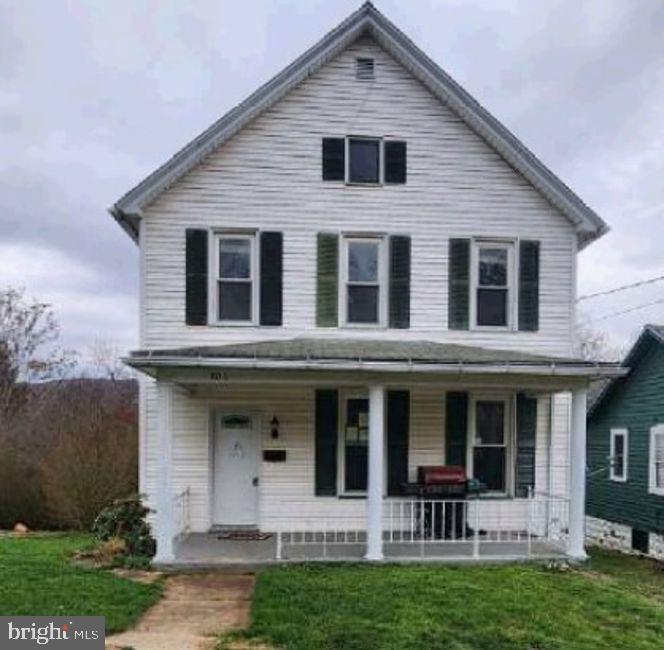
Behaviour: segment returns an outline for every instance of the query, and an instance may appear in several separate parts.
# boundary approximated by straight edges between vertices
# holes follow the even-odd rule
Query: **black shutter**
[[[267,326],[282,326],[282,283],[283,265],[282,261],[283,251],[283,238],[281,232],[262,232],[260,236],[260,324]]]
[[[539,275],[540,243],[536,241],[521,241],[519,248],[519,288],[518,327],[519,331],[537,331],[539,327]]]
[[[390,263],[389,274],[390,278],[389,293],[389,328],[410,328],[410,287],[411,265],[411,239],[407,236],[395,236],[390,236]]]
[[[469,330],[470,270],[470,239],[449,239],[448,272],[448,328],[455,330]]]
[[[534,488],[535,482],[535,456],[537,413],[537,399],[520,393],[517,394],[516,419],[517,438],[516,471],[516,497],[528,497],[528,488]]]
[[[386,141],[384,144],[385,168],[385,183],[405,184],[407,176],[407,151],[406,142],[402,141]]]
[[[400,390],[392,390],[387,392],[387,453],[388,457],[387,480],[387,492],[389,496],[397,496],[402,494],[402,484],[408,481],[409,424],[410,408],[410,395],[408,391]]]
[[[208,324],[208,231],[200,229],[186,229],[186,298],[185,302],[186,324],[202,326]]]
[[[335,496],[337,491],[337,449],[338,427],[338,392],[333,389],[321,389],[315,391],[315,495],[320,496]]]
[[[446,452],[445,461],[447,465],[456,465],[466,467],[467,436],[468,414],[468,394],[465,392],[448,392],[446,395],[446,427],[445,446]]]
[[[345,181],[345,138],[323,138],[322,143],[322,179],[325,181]]]
[[[336,327],[338,323],[338,234],[319,233],[317,239],[317,285],[316,308],[316,323],[318,327]]]

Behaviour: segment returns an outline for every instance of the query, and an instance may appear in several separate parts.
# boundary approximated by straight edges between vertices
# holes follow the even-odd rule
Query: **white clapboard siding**
[[[364,38],[350,47],[208,157],[145,210],[141,238],[143,298],[141,346],[154,348],[227,343],[308,335],[335,337],[387,337],[455,342],[565,356],[569,355],[575,279],[576,240],[572,225],[499,156],[370,39]],[[185,231],[186,227],[271,229],[284,233],[284,273],[283,326],[278,328],[192,327],[185,326]],[[316,233],[320,231],[373,231],[408,234],[412,236],[411,326],[410,330],[350,329],[319,329],[315,327]],[[449,237],[502,236],[535,239],[541,241],[540,330],[535,333],[460,332],[447,330],[447,254]],[[377,187],[352,187],[321,180],[321,137],[350,134],[393,136],[408,141],[408,182],[404,185]],[[372,83],[355,80],[354,67],[357,55],[376,58],[376,79]]]
[[[261,462],[259,490],[259,526],[264,530],[281,530],[322,526],[361,530],[365,525],[365,501],[361,499],[341,499],[337,497],[315,497],[314,492],[314,389],[307,387],[285,386],[228,386],[207,396],[191,397],[178,391],[174,397],[173,480],[174,495],[189,488],[191,530],[203,532],[215,523],[211,517],[213,493],[211,489],[213,468],[209,449],[213,427],[212,415],[216,409],[240,410],[256,414],[261,424],[262,449],[277,448],[287,450],[287,461],[283,463]],[[414,479],[417,465],[444,463],[445,434],[444,417],[445,392],[431,387],[418,387],[411,390],[411,415],[409,448],[409,476]],[[158,464],[156,417],[152,416],[156,401],[154,382],[147,381],[148,426],[146,440],[147,463],[141,488],[148,496],[148,503],[154,505],[158,478],[155,471]],[[539,412],[536,440],[536,491],[547,492],[549,436],[548,396],[539,399]],[[503,503],[497,501],[495,510],[483,517],[483,527],[490,528],[510,525],[519,528],[524,527],[526,509],[521,498]],[[280,420],[280,437],[275,441],[270,434],[270,420],[275,414]],[[553,444],[555,449],[563,448],[566,431],[561,427],[555,435],[564,439]]]

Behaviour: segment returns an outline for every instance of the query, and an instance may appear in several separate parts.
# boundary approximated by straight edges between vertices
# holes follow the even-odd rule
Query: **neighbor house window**
[[[627,480],[628,437],[627,429],[612,429],[610,433],[610,479],[614,481],[623,482]]]
[[[655,494],[664,495],[664,424],[660,424],[651,428],[650,433],[650,468],[649,472],[650,476],[650,492]]]
[[[507,493],[509,486],[508,468],[510,459],[509,446],[510,439],[509,432],[509,399],[484,398],[473,400],[472,421],[472,437],[470,447],[470,466],[472,470],[472,476],[484,483],[489,491]]]
[[[216,236],[216,260],[217,266],[216,281],[217,285],[215,294],[217,321],[226,323],[251,324],[255,321],[257,295],[255,239],[252,235],[221,234]]]
[[[349,137],[347,140],[348,154],[348,182],[353,183],[378,184],[381,180],[380,175],[381,143],[379,139]]]
[[[383,271],[383,254],[384,242],[382,238],[349,238],[344,239],[344,280],[342,288],[343,309],[345,314],[345,323],[349,325],[380,325],[383,321],[384,302],[382,277]]]
[[[341,443],[342,457],[342,491],[347,493],[360,492],[367,492],[368,434],[369,400],[364,397],[347,397],[343,403]]]

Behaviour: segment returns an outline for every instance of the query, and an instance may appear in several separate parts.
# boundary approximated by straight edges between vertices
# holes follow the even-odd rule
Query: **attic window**
[[[374,58],[356,58],[356,78],[360,80],[372,80],[375,78],[374,69]]]

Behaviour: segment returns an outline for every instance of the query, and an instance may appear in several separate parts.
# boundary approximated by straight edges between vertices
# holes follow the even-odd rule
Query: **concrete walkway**
[[[195,650],[215,648],[217,634],[235,629],[242,629],[248,625],[254,578],[252,574],[209,572],[205,573],[172,576],[167,578],[163,598],[142,617],[134,629],[106,638],[106,647],[110,650],[129,648],[136,650]]]

